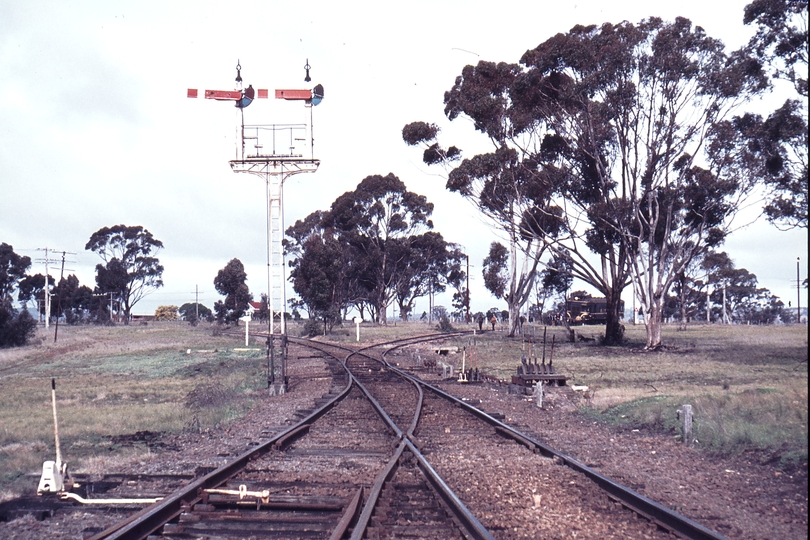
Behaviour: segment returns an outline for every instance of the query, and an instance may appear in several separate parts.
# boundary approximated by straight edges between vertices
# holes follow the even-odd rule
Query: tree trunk
[[[622,314],[620,313],[621,307],[621,291],[613,290],[617,287],[613,287],[606,291],[606,329],[603,344],[608,345],[618,345],[623,342],[624,328],[621,322]]]
[[[682,272],[680,279],[680,301],[681,321],[680,330],[685,331],[687,328],[687,318],[686,299],[686,295],[685,291],[686,287],[686,280],[684,275]]]
[[[662,329],[662,310],[660,302],[652,302],[647,312],[645,312],[645,321],[647,338],[646,349],[650,350],[659,349],[662,345],[661,331]]]
[[[507,304],[509,316],[509,330],[508,337],[514,337],[518,327],[519,323],[519,316],[520,304],[516,301],[512,301],[511,297]]]

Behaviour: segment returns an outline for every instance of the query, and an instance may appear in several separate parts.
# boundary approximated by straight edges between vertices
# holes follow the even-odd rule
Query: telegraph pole
[[[45,257],[41,259],[37,259],[41,262],[44,262],[45,266],[45,284],[44,293],[45,315],[45,328],[49,329],[50,309],[51,303],[50,294],[49,271],[49,264],[52,262],[57,262],[59,261],[49,259],[49,252],[56,251],[59,250],[52,250],[47,247],[43,248],[37,248],[37,251],[45,251]]]
[[[471,322],[470,307],[470,301],[471,303],[470,294],[470,270],[469,255],[465,253],[466,261],[466,296],[465,300],[466,306],[466,321],[468,324]]]
[[[801,301],[801,292],[800,269],[800,257],[797,257],[797,262],[796,266],[797,270],[796,276],[797,274],[797,322],[801,325],[801,307],[800,309]]]
[[[55,327],[54,342],[55,344],[57,341],[58,330],[59,324],[59,316],[61,312],[61,289],[57,298],[57,314]],[[66,254],[71,253],[69,254],[75,255],[75,252],[70,252],[62,251],[60,278],[60,282],[56,285],[60,284],[63,278]]]

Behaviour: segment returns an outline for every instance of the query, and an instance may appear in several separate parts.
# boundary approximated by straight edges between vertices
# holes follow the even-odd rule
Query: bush
[[[154,321],[169,321],[176,320],[179,318],[177,306],[171,305],[166,305],[160,306],[156,309],[154,316]]]
[[[308,319],[303,322],[301,333],[301,337],[314,337],[320,335],[324,335],[324,322],[313,319]]]
[[[440,318],[437,328],[440,332],[454,332],[455,330],[446,314]]]
[[[20,346],[26,345],[35,332],[37,323],[26,309],[17,314],[6,307],[0,307],[0,348]]]

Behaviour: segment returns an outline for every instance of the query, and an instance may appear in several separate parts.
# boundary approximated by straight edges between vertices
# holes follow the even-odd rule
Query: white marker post
[[[245,346],[248,347],[249,345],[249,323],[251,319],[250,315],[246,315],[239,319],[245,322]]]
[[[359,342],[360,340],[360,325],[362,321],[363,320],[357,317],[353,317],[353,321],[356,326],[356,341]]]

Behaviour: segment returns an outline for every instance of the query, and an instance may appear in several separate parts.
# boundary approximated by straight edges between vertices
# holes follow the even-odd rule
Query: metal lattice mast
[[[237,63],[236,89],[232,91],[205,90],[204,98],[222,101],[234,101],[239,111],[240,120],[237,127],[236,159],[229,162],[233,171],[253,174],[261,177],[266,182],[267,222],[267,262],[268,268],[267,299],[269,315],[268,328],[268,385],[275,385],[274,351],[273,339],[276,335],[281,337],[282,350],[281,383],[279,391],[283,392],[286,384],[285,354],[286,344],[286,324],[284,315],[286,306],[286,268],[283,250],[284,220],[283,187],[285,180],[295,174],[316,172],[320,162],[314,158],[312,128],[312,107],[320,103],[324,94],[323,87],[319,84],[310,90],[275,90],[275,98],[291,101],[303,101],[309,110],[309,122],[302,124],[244,125],[244,110],[256,98],[268,98],[268,91],[263,89],[243,88],[241,74],[241,65]],[[188,89],[188,97],[197,98],[197,89]],[[310,82],[309,72],[310,67],[307,60],[305,81]],[[303,148],[308,146],[308,157],[304,156]]]
[[[283,211],[283,186],[284,176],[283,167],[281,173],[277,175],[267,173],[269,220],[269,242],[268,251],[270,255],[270,262],[268,292],[268,306],[272,323],[271,334],[286,334],[286,328],[284,314],[286,303],[286,289],[285,262],[282,247],[282,241],[284,232]],[[278,323],[275,322],[278,316]]]

